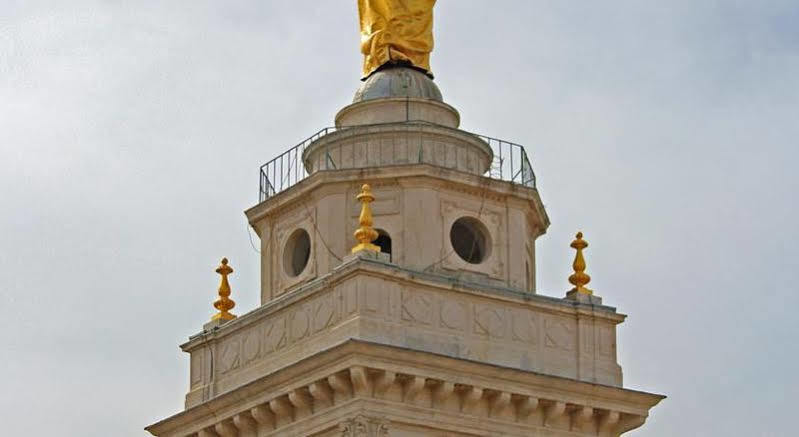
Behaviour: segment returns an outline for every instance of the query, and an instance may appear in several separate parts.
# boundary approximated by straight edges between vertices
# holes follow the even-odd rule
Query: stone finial
[[[373,218],[370,205],[375,199],[368,184],[362,186],[361,192],[356,198],[362,205],[359,221],[360,226],[354,234],[355,238],[359,243],[352,248],[352,253],[362,252],[360,251],[380,252],[380,248],[372,243],[378,238],[378,232],[372,227],[373,223]]]
[[[570,246],[576,250],[576,255],[573,264],[574,274],[570,275],[568,279],[571,284],[575,286],[570,292],[576,292],[580,294],[592,295],[593,291],[585,287],[591,280],[589,275],[585,273],[586,267],[586,263],[583,254],[583,250],[588,247],[588,243],[583,238],[583,232],[578,232],[575,239]]]
[[[228,321],[236,318],[237,316],[229,312],[233,308],[235,307],[235,302],[229,298],[231,291],[227,276],[235,271],[228,265],[228,258],[223,258],[219,267],[215,271],[222,276],[218,291],[219,299],[215,301],[213,305],[219,312],[212,317],[210,321]]]

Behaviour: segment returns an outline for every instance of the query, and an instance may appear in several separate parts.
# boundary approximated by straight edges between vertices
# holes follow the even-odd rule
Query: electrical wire
[[[342,258],[337,255],[333,251],[328,245],[325,240],[318,228],[315,220],[312,216],[310,211],[304,199],[301,201],[306,211],[307,215],[313,226],[316,234],[329,254],[335,258],[339,262],[343,262]]]
[[[432,268],[437,265],[441,263],[451,256],[455,251],[454,246],[447,254],[437,260],[426,267],[421,271],[428,272]],[[480,206],[478,210],[477,219],[481,218],[484,209],[486,197],[487,190],[484,186],[482,191],[481,202]],[[473,239],[469,254],[470,259],[474,254],[476,247],[477,240]],[[487,185],[487,181],[485,181],[483,185]]]
[[[245,219],[245,224],[250,244],[252,248],[256,253],[261,254],[261,251],[257,249],[254,243],[252,236],[252,232],[250,224],[246,221],[246,217]],[[269,242],[267,240],[267,246]]]

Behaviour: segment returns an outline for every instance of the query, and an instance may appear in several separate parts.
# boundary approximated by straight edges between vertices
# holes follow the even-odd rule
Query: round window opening
[[[307,266],[309,259],[311,246],[310,241],[310,237],[307,231],[303,229],[297,229],[290,236],[285,246],[283,254],[283,266],[286,274],[291,277],[295,277],[301,274]]]
[[[490,254],[490,237],[487,229],[481,222],[474,218],[468,217],[462,217],[453,223],[450,233],[451,244],[456,253],[465,261],[472,264],[479,264],[485,260]]]

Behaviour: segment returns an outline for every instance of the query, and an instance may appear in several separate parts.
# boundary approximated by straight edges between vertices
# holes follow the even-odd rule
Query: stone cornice
[[[650,408],[662,400],[664,396],[589,383],[400,348],[353,340],[349,340],[296,362],[293,366],[279,370],[148,427],[148,431],[157,436],[174,436],[178,430],[184,435],[203,432],[207,435],[236,435],[234,431],[258,429],[271,436],[294,422],[359,399],[371,399],[389,406],[413,406],[441,412],[454,419],[480,419],[506,422],[517,429],[516,435],[524,435],[535,428],[554,427],[562,430],[583,432],[596,430],[596,435],[615,435],[643,424]]]
[[[391,166],[316,172],[292,187],[245,211],[251,225],[277,212],[298,207],[308,199],[309,194],[324,185],[334,183],[357,184],[367,180],[378,184],[383,179],[408,181],[416,179],[418,183],[428,179],[433,179],[439,184],[444,184],[451,189],[482,196],[499,201],[532,203],[537,216],[533,223],[543,223],[544,229],[539,230],[543,234],[550,223],[537,190],[509,182],[466,173],[428,164],[406,164]]]

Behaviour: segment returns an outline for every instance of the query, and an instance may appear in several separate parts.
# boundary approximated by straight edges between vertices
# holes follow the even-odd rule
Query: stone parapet
[[[616,360],[616,325],[625,319],[611,307],[584,304],[573,301],[526,294],[509,289],[468,282],[441,275],[410,270],[375,260],[355,258],[329,273],[216,329],[194,336],[181,348],[191,354],[190,390],[186,398],[187,407],[195,406],[310,356],[315,352],[354,339],[571,379],[619,387],[622,383],[622,371]]]
[[[494,155],[490,146],[477,136],[463,131],[425,122],[404,122],[388,123],[348,127],[326,135],[310,144],[304,151],[302,157],[305,169],[310,175],[321,170],[336,170],[416,164],[428,164],[472,174],[481,175],[486,174],[491,166]]]

